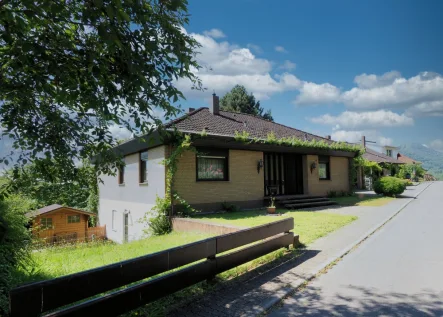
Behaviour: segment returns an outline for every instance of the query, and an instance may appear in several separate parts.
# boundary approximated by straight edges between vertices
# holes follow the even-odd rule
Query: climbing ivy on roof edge
[[[235,132],[234,140],[244,142],[250,144],[271,144],[304,148],[344,151],[358,153],[361,155],[364,153],[364,149],[359,145],[354,145],[344,142],[338,142],[328,143],[323,140],[318,141],[316,140],[302,140],[298,138],[294,137],[289,137],[277,138],[273,132],[271,132],[268,134],[266,139],[255,138],[251,138],[249,133],[245,131],[240,132],[236,131]]]

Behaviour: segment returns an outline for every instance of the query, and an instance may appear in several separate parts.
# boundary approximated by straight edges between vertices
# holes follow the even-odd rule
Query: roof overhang
[[[298,147],[282,145],[259,143],[247,143],[240,141],[238,141],[231,137],[211,135],[193,140],[193,145],[199,147],[213,147],[234,149],[243,150],[247,150],[267,152],[293,153],[302,154],[335,156],[353,158],[357,155],[355,152],[351,152],[335,150],[320,149],[304,147]]]

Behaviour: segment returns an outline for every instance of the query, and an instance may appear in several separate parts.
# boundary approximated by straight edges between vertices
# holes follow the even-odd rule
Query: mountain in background
[[[416,143],[412,143],[399,146],[399,152],[405,155],[423,163],[422,166],[431,174],[438,178],[439,180],[443,180],[443,153],[435,150],[425,145]]]

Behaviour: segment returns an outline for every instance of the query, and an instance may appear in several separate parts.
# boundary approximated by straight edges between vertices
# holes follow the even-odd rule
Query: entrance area
[[[264,186],[265,196],[270,195],[269,188],[270,186],[275,187],[278,195],[294,195],[303,194],[303,178],[302,155],[287,153],[264,153]]]

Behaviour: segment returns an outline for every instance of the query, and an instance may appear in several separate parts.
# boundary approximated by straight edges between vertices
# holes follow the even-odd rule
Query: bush
[[[34,266],[31,260],[30,255],[31,236],[29,231],[26,227],[28,220],[24,213],[31,211],[35,206],[35,202],[18,195],[10,195],[0,202],[0,316],[8,315],[8,294],[10,289],[20,282],[19,278],[17,275],[18,271],[32,271]]]
[[[327,192],[327,197],[329,198],[333,198],[338,197],[338,195],[337,191],[332,190]]]
[[[235,212],[240,211],[240,208],[237,206],[233,204],[230,204],[226,202],[223,202],[222,205],[222,210],[223,210],[227,212]]]
[[[394,197],[403,193],[406,188],[406,183],[401,179],[393,177],[382,177],[373,184],[374,191],[378,194],[382,194],[385,196],[389,196]]]
[[[150,219],[149,226],[150,230],[152,234],[157,236],[167,234],[171,232],[172,232],[172,225],[171,221],[169,217],[165,215],[157,215],[159,216]]]

